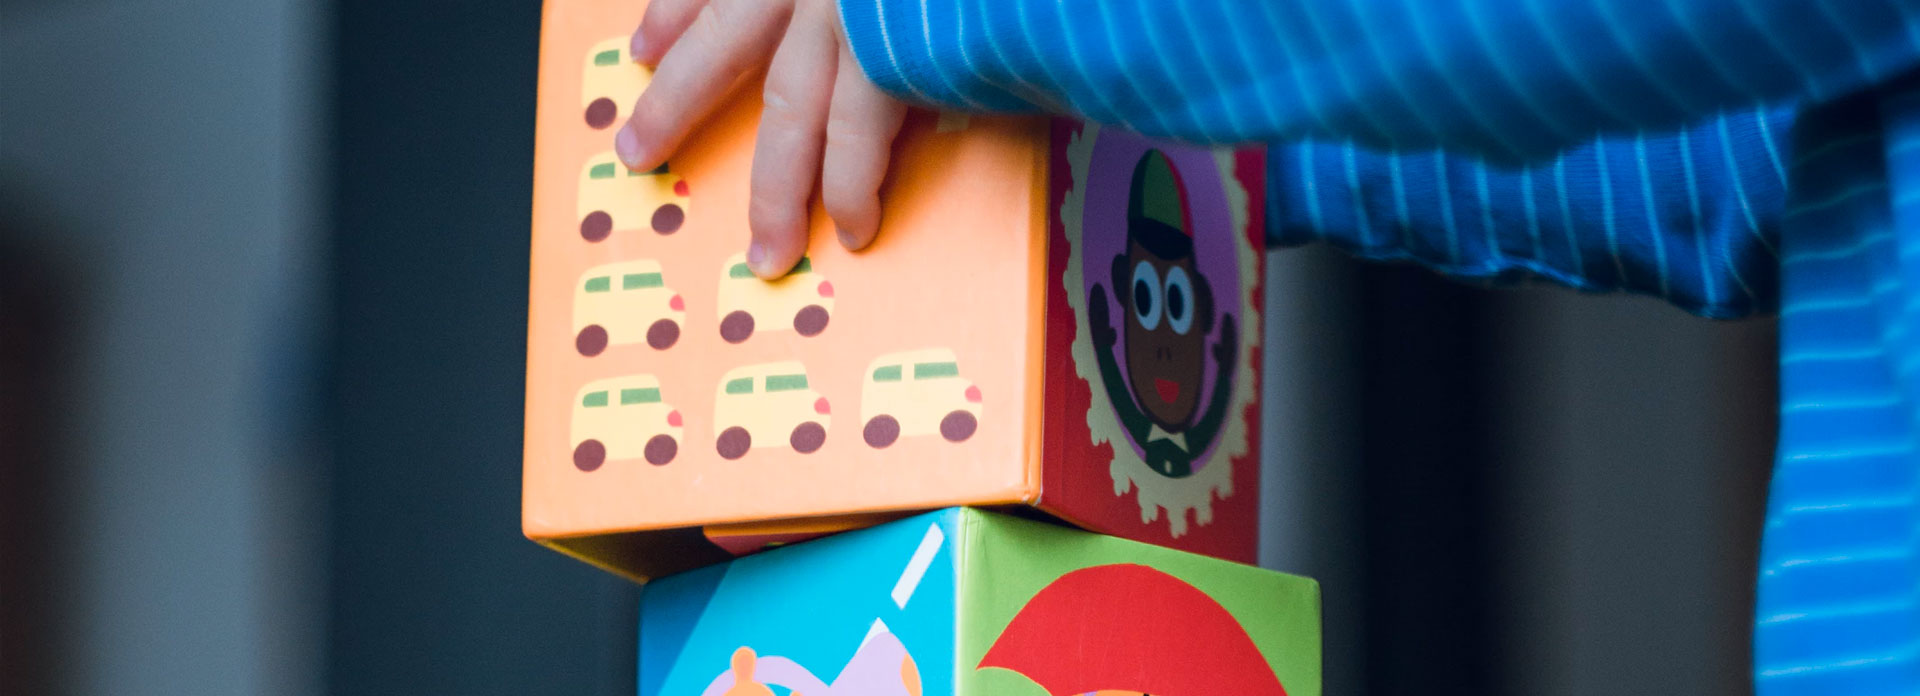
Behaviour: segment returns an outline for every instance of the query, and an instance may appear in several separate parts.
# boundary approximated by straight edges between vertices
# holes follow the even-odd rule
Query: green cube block
[[[1043,696],[1149,694],[1156,696],[1318,696],[1321,692],[1321,629],[1319,589],[1315,581],[1203,556],[969,508],[952,508],[775,550],[655,581],[644,591],[640,623],[640,696]]]

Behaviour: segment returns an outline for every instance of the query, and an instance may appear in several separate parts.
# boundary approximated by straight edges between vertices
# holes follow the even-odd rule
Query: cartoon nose
[[[683,420],[681,415],[677,410],[671,410],[667,417],[667,422],[670,427],[681,427],[683,424]]]
[[[965,392],[965,397],[968,402],[973,403],[980,403],[982,400],[982,395],[977,385],[970,385]]]
[[[676,195],[683,198],[689,196],[689,186],[685,180],[676,181],[673,187],[673,190]]]
[[[818,413],[824,415],[830,414],[830,406],[828,400],[824,397],[819,397],[814,404],[814,410]]]
[[[821,297],[828,298],[834,297],[834,289],[830,281],[823,281],[818,285],[818,292]]]
[[[669,306],[672,311],[684,311],[684,301],[681,295],[676,294],[669,300]]]

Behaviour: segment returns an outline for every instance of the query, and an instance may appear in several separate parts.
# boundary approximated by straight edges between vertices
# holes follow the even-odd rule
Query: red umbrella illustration
[[[1101,691],[1117,691],[1166,696],[1285,696],[1285,691],[1265,658],[1235,618],[1207,594],[1168,574],[1140,564],[1117,564],[1081,569],[1065,574],[1040,591],[1017,614],[977,666],[1009,669],[1026,676],[1055,696],[1069,696]]]

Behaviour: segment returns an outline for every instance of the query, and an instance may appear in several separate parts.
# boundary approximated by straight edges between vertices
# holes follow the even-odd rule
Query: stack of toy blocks
[[[819,209],[810,253],[788,277],[767,283],[746,270],[748,182],[759,90],[746,85],[664,167],[631,173],[611,152],[612,134],[649,79],[626,51],[645,4],[629,0],[547,0],[542,39],[536,145],[523,522],[529,538],[642,583],[640,696],[956,694],[1319,694],[1319,590],[1312,580],[1255,569],[1262,250],[1261,153],[1160,144],[1126,132],[1063,120],[915,114],[897,142],[879,241],[857,254],[840,248]]]

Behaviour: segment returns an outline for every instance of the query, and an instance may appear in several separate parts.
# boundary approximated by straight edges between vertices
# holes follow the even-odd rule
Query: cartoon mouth
[[[1158,396],[1165,402],[1172,403],[1176,401],[1180,394],[1180,386],[1178,382],[1162,378],[1154,378],[1154,386]]]

